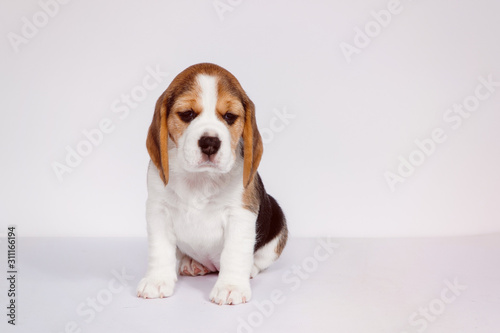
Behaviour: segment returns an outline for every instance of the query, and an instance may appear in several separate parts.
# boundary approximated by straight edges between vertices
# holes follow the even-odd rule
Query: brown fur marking
[[[280,234],[280,238],[277,245],[275,249],[275,252],[279,258],[283,250],[284,249],[288,239],[288,230],[286,224],[285,224]]]
[[[260,205],[259,194],[259,192],[257,186],[257,182],[256,182],[252,180],[250,184],[244,189],[243,194],[243,204],[244,208],[256,214],[258,214]]]

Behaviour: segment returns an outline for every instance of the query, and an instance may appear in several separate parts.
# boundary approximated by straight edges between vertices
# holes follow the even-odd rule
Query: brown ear
[[[263,145],[261,137],[257,127],[255,115],[255,107],[251,99],[245,98],[244,102],[245,114],[245,120],[243,132],[244,154],[243,183],[245,188],[252,182],[260,162],[263,152]]]
[[[148,151],[152,161],[158,169],[161,178],[166,186],[169,178],[168,151],[168,128],[167,123],[166,96],[165,92],[157,101],[153,118],[148,134],[146,144]]]

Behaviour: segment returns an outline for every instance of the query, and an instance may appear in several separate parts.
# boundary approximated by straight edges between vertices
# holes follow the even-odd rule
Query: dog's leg
[[[281,232],[272,240],[255,252],[254,257],[254,262],[251,273],[251,278],[253,278],[260,272],[264,270],[268,267],[275,261],[278,259],[286,244],[288,236],[288,231],[286,225]]]
[[[173,293],[175,282],[177,281],[176,262],[176,241],[173,230],[172,224],[165,207],[159,202],[148,199],[146,206],[146,213],[147,221],[149,253],[148,258],[148,267],[146,275],[139,283],[137,290],[137,296],[147,298],[161,298],[171,296]]]
[[[235,213],[231,214],[224,228],[224,247],[221,254],[219,276],[217,281],[211,292],[209,297],[211,301],[219,305],[226,304],[235,304],[244,303],[250,300],[251,296],[250,281],[250,275],[253,263],[253,253],[255,241],[255,231],[256,215],[248,210],[242,208]]]
[[[189,256],[184,254],[183,253],[180,262],[179,267],[179,271],[180,275],[189,276],[195,276],[204,275],[209,273],[212,272],[211,270]]]

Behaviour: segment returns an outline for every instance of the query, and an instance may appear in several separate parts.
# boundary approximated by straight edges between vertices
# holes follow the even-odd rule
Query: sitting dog
[[[172,296],[178,272],[182,275],[202,275],[212,272],[218,272],[218,279],[209,296],[211,301],[220,305],[245,303],[251,299],[250,279],[266,268],[279,257],[287,241],[288,232],[284,215],[276,200],[267,194],[257,170],[263,151],[263,143],[256,124],[254,104],[231,73],[215,64],[203,63],[188,67],[176,77],[157,101],[146,144],[151,159],[147,177],[148,195],[146,210],[149,252],[147,273],[138,285],[137,296],[147,298],[159,298]]]

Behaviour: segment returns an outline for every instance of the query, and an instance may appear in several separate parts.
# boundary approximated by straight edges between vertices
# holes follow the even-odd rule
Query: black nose
[[[221,141],[216,137],[208,136],[204,136],[199,139],[198,144],[201,149],[201,151],[205,154],[209,156],[215,154],[219,150],[221,143]]]

